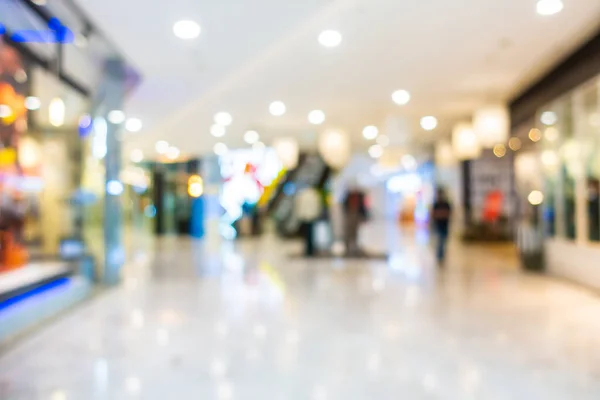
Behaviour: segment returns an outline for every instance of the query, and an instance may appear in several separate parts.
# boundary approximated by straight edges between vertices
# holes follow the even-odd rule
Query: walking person
[[[435,201],[433,205],[432,218],[435,233],[437,237],[436,252],[436,258],[439,266],[443,266],[445,260],[447,243],[449,234],[449,226],[452,212],[452,208],[447,198],[446,192],[442,188],[438,188]]]

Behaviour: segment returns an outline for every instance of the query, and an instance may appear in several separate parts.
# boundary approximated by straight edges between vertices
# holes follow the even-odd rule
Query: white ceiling
[[[469,116],[475,108],[487,102],[505,101],[559,60],[596,29],[600,20],[600,0],[565,0],[565,9],[558,15],[543,18],[535,13],[536,0],[222,0],[216,1],[170,0],[167,6],[160,0],[77,0],[93,18],[115,41],[141,71],[145,81],[127,102],[127,115],[143,118],[145,127],[141,133],[128,135],[128,148],[138,147],[151,154],[155,140],[163,139],[181,148],[184,154],[200,154],[211,150],[215,142],[222,140],[232,147],[243,146],[242,135],[248,129],[257,129],[267,143],[276,136],[295,135],[306,145],[314,144],[317,132],[328,127],[342,128],[351,133],[357,146],[366,145],[361,138],[362,127],[373,123],[391,134],[392,144],[416,138],[432,141],[448,132],[455,121]],[[191,42],[179,40],[172,33],[172,25],[179,19],[194,19],[202,26],[202,36]],[[227,110],[234,116],[234,122],[223,139],[214,139],[208,132],[214,113]],[[338,29],[344,36],[339,48],[327,49],[318,45],[317,36],[324,29]],[[391,92],[401,88],[411,91],[412,101],[403,108],[391,103]],[[431,133],[422,131],[417,124],[423,115],[435,115],[440,121],[439,129]],[[307,123],[307,114],[314,109],[323,109],[328,121],[320,128]],[[272,100],[284,100],[289,111],[282,117],[272,117],[267,110]]]

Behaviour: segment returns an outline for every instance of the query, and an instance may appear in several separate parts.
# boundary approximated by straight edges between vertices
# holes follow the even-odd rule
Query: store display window
[[[600,78],[596,78],[544,107],[537,114],[537,127],[542,133],[540,160],[544,175],[544,201],[542,215],[547,236],[582,242],[600,242]]]

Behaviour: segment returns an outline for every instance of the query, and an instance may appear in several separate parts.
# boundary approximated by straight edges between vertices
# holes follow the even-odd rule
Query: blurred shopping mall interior
[[[425,399],[600,400],[600,0],[168,0],[0,0],[0,400],[240,399],[259,400],[370,400]]]

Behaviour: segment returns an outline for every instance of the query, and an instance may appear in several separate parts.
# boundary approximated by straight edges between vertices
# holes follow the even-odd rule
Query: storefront
[[[523,194],[532,205],[542,204],[538,207],[540,224],[545,237],[545,257],[547,270],[551,273],[600,289],[600,78],[600,32],[556,68],[516,99],[511,106],[515,130],[528,130],[529,140],[535,142],[533,152],[538,166],[522,157],[523,165],[531,163],[531,168],[517,166],[517,170],[537,171],[540,178],[537,183],[534,176],[520,179],[529,181]]]
[[[124,256],[121,235],[121,197],[123,185],[119,178],[121,160],[119,136],[120,124],[110,120],[111,111],[122,109],[122,101],[128,85],[137,83],[137,75],[129,71],[126,64],[111,45],[78,10],[59,0],[41,6],[28,1],[15,0],[0,4],[0,302],[38,289],[77,275],[79,265],[69,260],[85,255],[94,260],[97,268],[86,277],[98,276],[107,283],[117,282]]]

